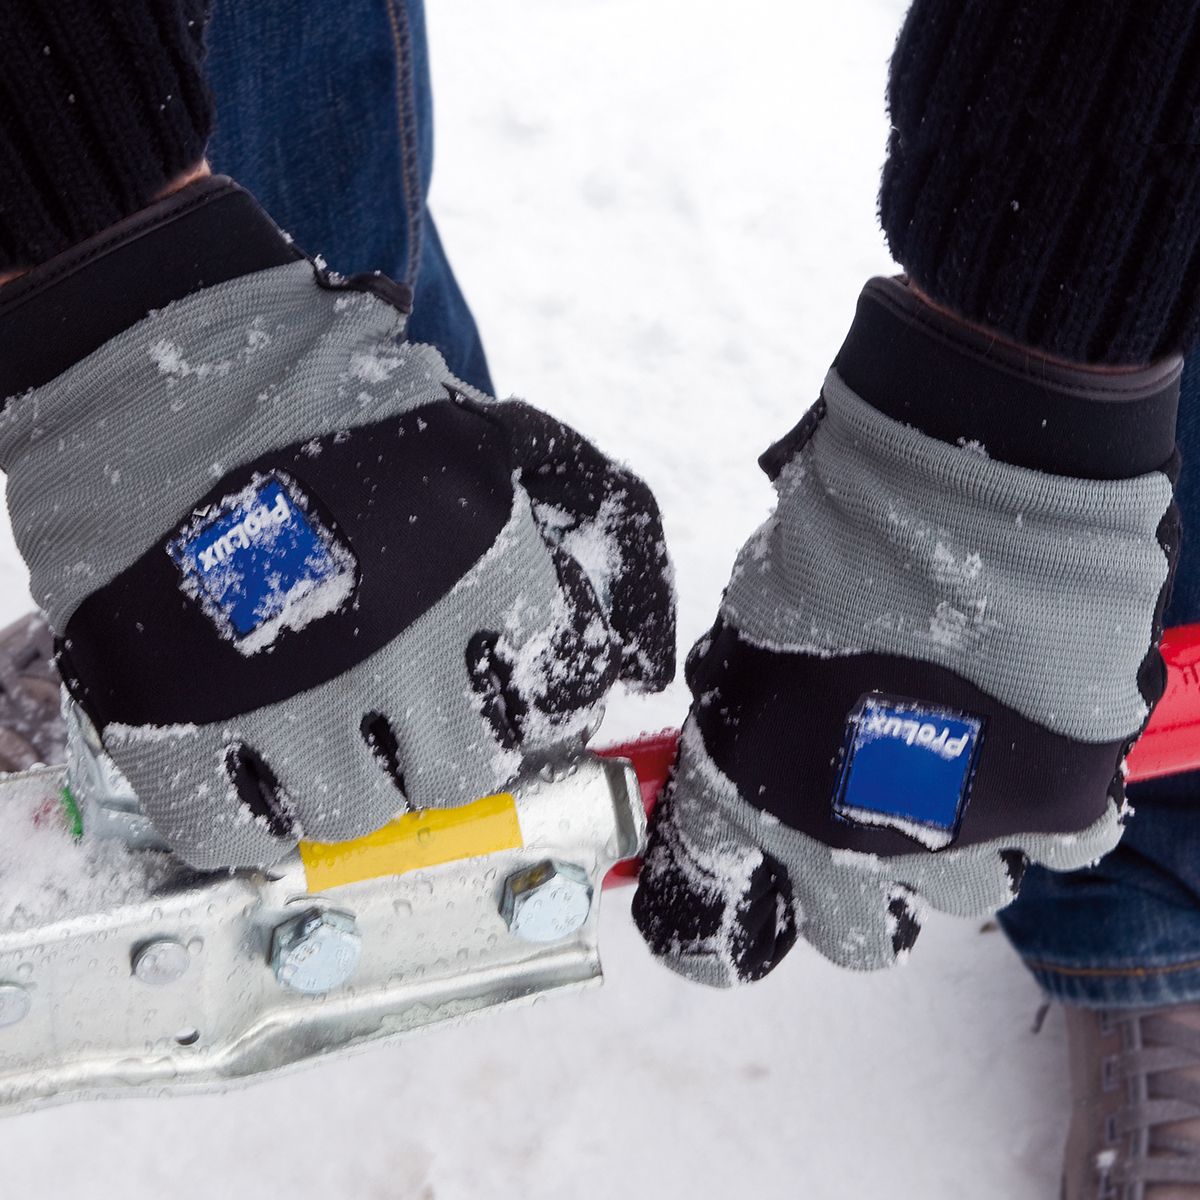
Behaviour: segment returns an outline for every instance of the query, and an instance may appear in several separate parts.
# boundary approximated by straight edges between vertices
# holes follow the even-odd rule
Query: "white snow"
[[[911,821],[893,814],[886,814],[863,808],[848,805],[838,809],[842,814],[863,824],[874,825],[898,830],[932,850],[942,849],[949,844],[953,836],[952,832],[943,830],[915,821]]]
[[[405,360],[399,352],[374,350],[355,353],[352,357],[349,371],[350,377],[362,382],[373,383],[385,382]]]
[[[685,646],[709,628],[738,546],[765,517],[774,495],[754,461],[812,402],[850,321],[861,281],[890,267],[875,220],[876,179],[888,128],[882,106],[886,61],[905,6],[898,0],[847,0],[831,6],[769,0],[525,0],[519,5],[440,0],[428,6],[439,128],[434,202],[441,232],[480,321],[499,387],[549,408],[647,476],[662,501],[679,579],[681,637]],[[1030,1033],[1039,996],[999,933],[932,915],[907,968],[867,978],[834,969],[802,945],[763,983],[728,994],[693,987],[651,963],[631,926],[628,891],[607,894],[602,929],[606,988],[354,1058],[224,1097],[75,1106],[0,1122],[4,1196],[65,1200],[209,1200],[215,1194],[296,1200],[562,1200],[713,1200],[750,1195],[758,1200],[1021,1200],[1054,1197],[1068,1102],[1061,1021]],[[680,723],[686,694],[679,683],[665,697],[614,702],[603,738]],[[26,580],[6,526],[0,533],[0,617],[14,617],[27,606]]]
[[[194,377],[203,379],[212,376],[226,376],[232,367],[232,363],[228,361],[213,363],[204,362],[194,363],[187,359],[182,348],[176,344],[166,339],[161,339],[149,345],[148,354],[160,373],[172,379]]]
[[[29,798],[17,799],[4,813],[3,838],[0,842],[0,929],[21,931],[35,921],[62,920],[142,896],[163,875],[169,861],[164,854],[131,851],[115,840],[90,839],[82,849],[74,845],[64,819],[58,789],[51,783],[31,785]],[[0,1141],[8,1130],[0,1127]]]

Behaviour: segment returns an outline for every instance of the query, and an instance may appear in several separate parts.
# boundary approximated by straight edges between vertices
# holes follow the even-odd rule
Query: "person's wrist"
[[[160,201],[202,179],[211,175],[211,168],[207,160],[202,160],[170,181],[167,185],[152,197],[152,204]],[[39,264],[32,263],[26,266],[0,271],[0,288],[22,277]]]
[[[909,291],[926,307],[950,323],[956,323],[966,330],[989,339],[1013,351],[1058,367],[1079,371],[1110,375],[1137,372],[1148,364],[1135,363],[1125,364],[1091,363],[1069,359],[1054,355],[1035,347],[1028,346],[992,327],[972,321],[948,306],[936,300],[910,276],[905,276],[904,282]]]

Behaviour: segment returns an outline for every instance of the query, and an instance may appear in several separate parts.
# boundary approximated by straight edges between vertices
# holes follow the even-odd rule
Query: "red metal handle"
[[[1131,783],[1200,769],[1200,623],[1167,629],[1160,649],[1168,672],[1166,689],[1148,725],[1127,759],[1127,777]],[[628,758],[636,771],[647,813],[651,812],[667,780],[677,752],[679,732],[667,730],[599,750],[601,756]],[[605,886],[634,880],[640,867],[639,859],[620,864],[609,874]]]

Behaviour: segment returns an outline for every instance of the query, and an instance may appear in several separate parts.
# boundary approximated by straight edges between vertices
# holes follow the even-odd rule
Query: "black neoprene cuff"
[[[874,408],[941,441],[978,448],[995,459],[1036,470],[1091,479],[1127,479],[1163,468],[1174,454],[1181,360],[1175,355],[1142,369],[1102,372],[1056,363],[963,325],[922,301],[901,280],[876,278],[864,287],[852,326],[834,364],[845,383]]]
[[[214,176],[200,181],[114,225],[0,289],[0,402],[43,384],[152,312],[200,289],[302,257],[249,194],[225,177]]]
[[[45,383],[151,313],[201,289],[306,257],[268,216],[249,193],[224,176],[210,176],[195,182],[78,244],[0,289],[0,402]],[[341,277],[311,259],[318,286],[374,293],[405,315],[411,312],[412,289],[375,271]]]

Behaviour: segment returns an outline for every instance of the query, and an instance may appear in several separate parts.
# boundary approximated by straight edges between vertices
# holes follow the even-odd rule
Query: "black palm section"
[[[897,957],[913,948],[921,931],[921,927],[914,908],[908,901],[914,894],[908,889],[900,886],[891,896],[888,906],[888,912],[894,924],[892,935],[892,948]]]
[[[656,811],[647,851],[648,870],[643,871],[632,905],[633,920],[654,955],[666,958],[693,948],[699,952],[719,938],[728,938],[729,957],[740,982],[755,982],[773,971],[796,942],[797,930],[787,872],[779,862],[765,853],[739,900],[732,921],[727,920],[728,897],[722,894],[721,880],[713,879],[711,887],[697,888],[696,881],[704,876],[703,868],[690,857],[685,868],[680,861],[688,851],[670,831],[670,802],[665,799]]]
[[[648,486],[632,472],[609,459],[581,435],[545,413],[517,401],[480,405],[454,392],[456,401],[480,412],[507,431],[522,484],[534,505],[535,515],[551,510],[568,524],[543,524],[543,532],[550,543],[603,517],[607,544],[617,558],[610,566],[604,615],[621,649],[619,679],[645,690],[660,690],[669,684],[675,673],[675,619],[672,578],[658,506]]]
[[[290,803],[271,767],[251,748],[242,743],[235,743],[227,748],[225,763],[226,772],[242,803],[254,818],[264,821],[273,836],[280,838],[293,837],[295,830],[295,817]]]
[[[515,749],[521,742],[527,705],[514,684],[512,665],[499,650],[500,634],[495,631],[479,631],[471,638],[466,649],[466,664],[473,688],[481,698],[483,715],[492,727],[502,747],[507,750]]]
[[[373,711],[365,714],[360,724],[360,731],[364,741],[385,771],[389,774],[398,790],[403,795],[405,791],[404,776],[400,760],[399,741],[391,724],[382,713]]]
[[[1018,894],[1029,864],[1027,856],[1019,850],[1010,849],[1000,852],[1009,878],[1011,894],[1014,900]]]

